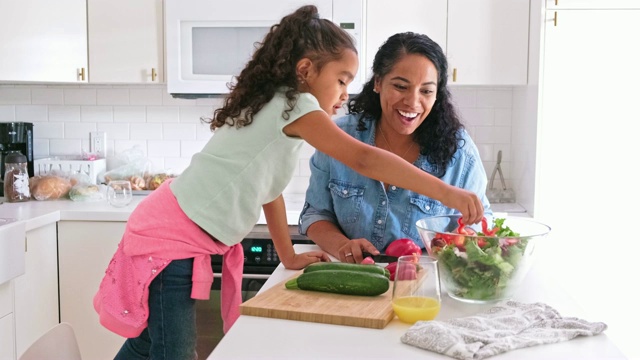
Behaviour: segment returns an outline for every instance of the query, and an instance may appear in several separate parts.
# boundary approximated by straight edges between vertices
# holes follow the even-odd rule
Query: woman
[[[337,120],[339,127],[360,141],[389,151],[449,184],[474,192],[481,199],[485,212],[490,212],[490,205],[485,194],[487,179],[477,148],[459,120],[451,101],[451,96],[447,88],[447,60],[440,46],[425,35],[407,32],[393,35],[381,46],[374,59],[372,78],[365,84],[361,93],[349,101],[349,115]],[[305,204],[300,217],[300,233],[308,236],[325,251],[344,262],[362,262],[362,250],[376,254],[385,249],[389,243],[398,238],[409,238],[424,248],[415,226],[416,221],[422,217],[449,214],[457,212],[436,200],[399,187],[362,176],[339,162],[318,151],[310,159],[311,176]]]

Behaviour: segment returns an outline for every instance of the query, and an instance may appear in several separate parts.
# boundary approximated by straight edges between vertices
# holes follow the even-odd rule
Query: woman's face
[[[353,80],[358,70],[359,64],[357,54],[351,50],[345,50],[340,60],[327,62],[319,72],[313,65],[309,70],[308,75],[305,79],[309,92],[316,97],[322,109],[330,116],[334,116],[337,112],[348,99],[347,87]]]
[[[436,100],[438,75],[435,65],[425,56],[414,54],[410,54],[403,57],[395,64],[390,72],[382,78],[375,77],[374,90],[379,93],[382,110],[382,116],[381,121],[396,132],[403,135],[410,135],[420,126],[431,110]]]

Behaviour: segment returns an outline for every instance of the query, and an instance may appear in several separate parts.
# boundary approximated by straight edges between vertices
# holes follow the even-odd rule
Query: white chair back
[[[81,360],[80,351],[74,331],[70,324],[63,322],[50,329],[31,345],[19,358],[19,360]]]

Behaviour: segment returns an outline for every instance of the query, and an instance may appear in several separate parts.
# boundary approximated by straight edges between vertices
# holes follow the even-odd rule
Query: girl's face
[[[436,100],[438,75],[435,65],[425,56],[410,53],[399,60],[388,74],[381,78],[376,77],[374,84],[374,90],[379,93],[382,110],[381,121],[400,135],[410,135],[420,126],[431,110]]]
[[[311,65],[308,70],[307,75],[304,79],[307,91],[316,97],[322,109],[330,116],[334,116],[337,112],[348,99],[347,87],[353,80],[357,72],[359,64],[357,54],[351,50],[345,50],[341,59],[326,63],[319,72],[315,66]]]

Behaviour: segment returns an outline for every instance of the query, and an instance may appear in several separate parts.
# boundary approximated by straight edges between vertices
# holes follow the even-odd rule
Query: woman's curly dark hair
[[[303,58],[310,58],[318,72],[328,62],[338,60],[342,57],[344,50],[349,49],[357,53],[354,42],[350,35],[329,20],[320,18],[316,6],[307,5],[284,17],[279,23],[272,26],[262,43],[258,43],[252,58],[238,76],[236,84],[228,84],[231,93],[226,97],[223,107],[216,110],[212,119],[201,119],[209,124],[212,130],[227,125],[239,128],[251,124],[254,116],[265,104],[271,100],[279,88],[285,87],[288,107],[284,112],[283,117],[288,120],[289,112],[294,108],[298,93],[298,78],[296,72],[296,64]]]
[[[359,130],[366,129],[365,118],[369,117],[379,121],[382,114],[382,110],[379,95],[374,92],[375,78],[381,79],[388,74],[400,59],[409,54],[421,55],[429,59],[435,66],[438,73],[437,98],[432,109],[424,121],[416,130],[413,135],[420,148],[421,154],[426,156],[429,162],[436,166],[439,177],[444,175],[444,171],[456,151],[464,143],[458,136],[458,131],[463,127],[451,101],[451,95],[447,87],[447,71],[448,65],[446,57],[440,46],[426,35],[408,32],[393,35],[381,46],[375,56],[372,68],[373,76],[363,87],[362,92],[349,101],[349,113],[353,114],[362,113],[358,125]]]

